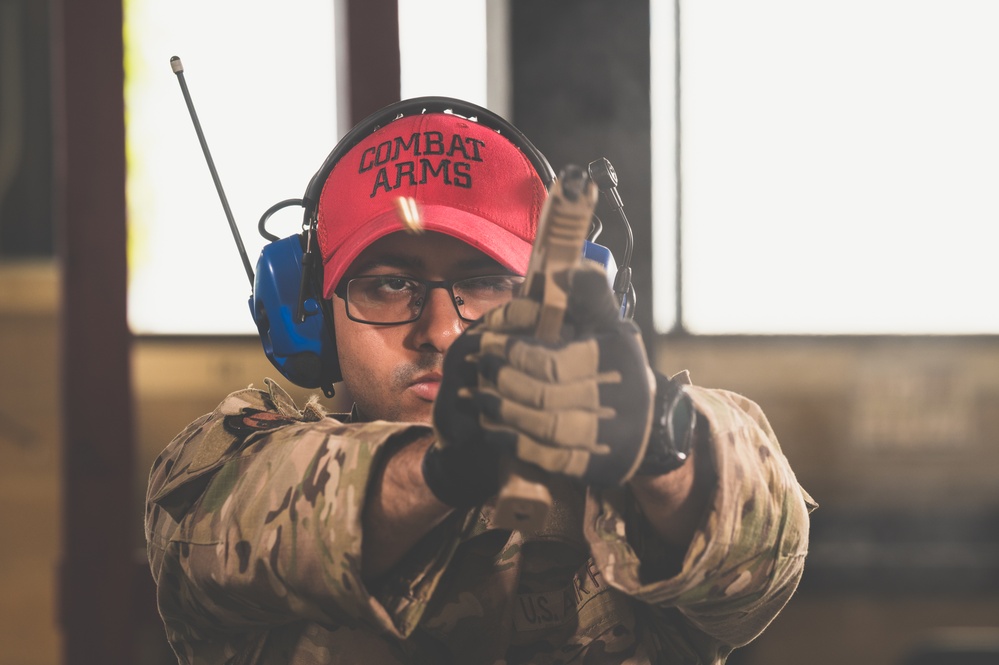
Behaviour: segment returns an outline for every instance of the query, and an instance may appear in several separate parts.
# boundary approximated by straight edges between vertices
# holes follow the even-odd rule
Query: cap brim
[[[419,207],[422,230],[442,233],[462,241],[495,260],[505,268],[519,274],[526,272],[532,247],[530,243],[490,221],[467,211],[444,205],[423,205]],[[379,239],[396,232],[408,232],[407,227],[401,223],[397,211],[388,211],[359,226],[357,231],[345,238],[324,268],[324,298],[331,298],[337,285],[352,263],[366,248]],[[336,268],[330,269],[329,263],[334,263]]]

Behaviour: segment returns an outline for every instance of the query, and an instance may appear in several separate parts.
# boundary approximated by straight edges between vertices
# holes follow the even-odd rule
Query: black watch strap
[[[661,475],[680,468],[686,462],[693,444],[696,421],[696,411],[686,387],[690,382],[687,372],[682,372],[671,379],[655,371],[656,383],[656,394],[651,433],[645,456],[636,473],[640,475]]]

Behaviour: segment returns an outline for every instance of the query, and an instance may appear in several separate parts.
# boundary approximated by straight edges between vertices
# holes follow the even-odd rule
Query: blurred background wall
[[[900,664],[927,644],[994,645],[999,618],[999,344],[995,335],[694,335],[681,330],[655,334],[650,307],[652,280],[648,4],[640,1],[511,1],[502,5],[508,23],[509,84],[507,113],[556,166],[603,155],[615,162],[635,236],[635,284],[641,298],[638,317],[657,365],[666,372],[689,369],[697,383],[743,392],[764,407],[800,480],[822,507],[813,514],[811,552],[800,591],[763,636],[732,656],[731,663]],[[155,455],[186,423],[214,407],[226,393],[275,374],[252,336],[128,334],[121,290],[77,283],[95,272],[124,287],[124,138],[121,70],[74,65],[96,43],[114,43],[121,35],[121,7],[107,0],[0,0],[0,138],[0,368],[0,665],[48,665],[90,662],[167,663],[143,551],[142,504],[146,473]],[[345,3],[346,33],[355,46],[345,115],[357,121],[398,94],[398,63],[382,45],[395,26],[394,1]],[[103,615],[121,624],[124,657],[99,659],[74,634],[106,629]],[[107,123],[81,127],[63,116],[77,107]],[[87,155],[73,152],[98,130],[111,137]],[[606,244],[619,247],[621,235],[607,222]],[[113,192],[88,209],[86,192]],[[67,177],[67,165],[86,172],[86,179]],[[114,568],[88,559],[106,553]],[[113,64],[121,46],[100,56]],[[440,57],[455,57],[455,45]]]

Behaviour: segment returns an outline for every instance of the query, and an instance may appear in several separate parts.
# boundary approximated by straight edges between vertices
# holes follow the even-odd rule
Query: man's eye
[[[413,298],[420,293],[421,289],[419,282],[402,276],[373,276],[365,279],[365,291],[368,298],[375,300],[396,300]]]
[[[386,277],[384,278],[378,278],[376,282],[376,288],[386,291],[399,291],[412,290],[416,288],[416,283],[408,279],[397,277]]]

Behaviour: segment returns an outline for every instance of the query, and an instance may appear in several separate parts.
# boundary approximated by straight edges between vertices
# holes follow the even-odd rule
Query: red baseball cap
[[[525,273],[547,189],[524,153],[500,133],[473,121],[448,113],[429,113],[400,118],[372,133],[346,153],[333,168],[322,189],[318,210],[318,238],[324,265],[324,297],[329,298],[354,259],[373,242],[389,234],[407,229],[400,215],[399,198],[416,207],[422,229],[450,235],[478,249],[511,271]]]

